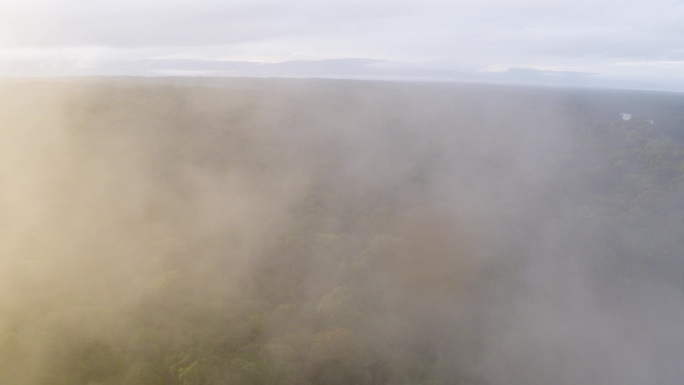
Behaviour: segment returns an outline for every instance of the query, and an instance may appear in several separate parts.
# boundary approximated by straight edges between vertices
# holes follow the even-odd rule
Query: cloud
[[[325,33],[345,24],[354,24],[369,19],[382,18],[400,11],[398,6],[381,7],[347,3],[334,3],[323,6],[318,2],[306,1],[287,3],[270,1],[221,3],[213,1],[154,3],[115,2],[108,0],[97,4],[72,0],[62,7],[56,8],[43,4],[30,8],[16,9],[12,7],[0,18],[8,32],[2,44],[6,46],[84,46],[101,45],[119,47],[183,46],[232,44],[269,38],[317,33]]]
[[[379,0],[369,1],[335,1],[295,0],[285,3],[272,0],[223,2],[215,0],[123,1],[103,0],[96,3],[83,0],[6,0],[0,7],[0,57],[12,56],[13,51],[29,49],[51,51],[46,56],[54,56],[55,50],[66,50],[57,61],[71,60],[71,52],[81,50],[89,55],[98,51],[99,57],[84,60],[105,70],[113,61],[164,58],[188,58],[207,60],[273,62],[354,58],[359,57],[402,62],[424,63],[426,68],[472,71],[495,65],[511,68],[557,67],[582,72],[597,72],[622,76],[626,69],[615,63],[629,61],[683,60],[684,54],[680,43],[684,28],[684,5],[667,0],[605,1],[518,0],[513,2],[501,0],[467,1],[426,0],[421,2]],[[202,65],[191,70],[200,72]],[[643,76],[640,71],[632,76]]]

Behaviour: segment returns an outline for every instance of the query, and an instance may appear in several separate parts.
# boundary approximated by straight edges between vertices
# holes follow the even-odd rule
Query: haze
[[[684,375],[679,363],[684,352],[683,242],[684,194],[683,97],[665,94],[596,92],[507,87],[335,81],[176,78],[144,79],[5,81],[0,88],[1,154],[0,382],[8,384],[310,384],[314,385],[461,384],[679,384]]]
[[[684,97],[684,4],[679,1],[421,1],[164,1],[7,0],[0,3],[0,385],[680,385],[684,379]]]

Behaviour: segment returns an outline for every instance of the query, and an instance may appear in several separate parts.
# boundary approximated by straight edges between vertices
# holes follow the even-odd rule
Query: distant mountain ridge
[[[369,58],[345,58],[318,60],[297,60],[277,62],[271,62],[186,58],[146,58],[148,59],[116,60],[91,63],[72,60],[32,61],[28,59],[0,62],[0,76],[40,77],[49,76],[147,76],[257,77],[329,78],[381,80],[438,81],[508,84],[595,88],[675,91],[680,92],[684,91],[681,85],[666,83],[656,83],[613,77],[591,72],[544,70],[512,67],[500,72],[476,71],[465,71],[424,64],[416,64]]]

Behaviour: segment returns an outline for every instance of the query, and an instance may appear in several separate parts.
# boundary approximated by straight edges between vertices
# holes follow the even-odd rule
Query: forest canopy
[[[476,384],[675,384],[684,375],[678,362],[684,353],[684,255],[684,96],[678,94],[445,84],[266,79],[123,79],[16,80],[0,82],[0,235],[0,383],[23,385],[299,384],[303,385]]]

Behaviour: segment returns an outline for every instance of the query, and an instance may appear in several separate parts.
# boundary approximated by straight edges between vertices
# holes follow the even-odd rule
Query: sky
[[[208,75],[421,78],[475,80],[479,79],[565,82],[588,85],[684,91],[684,0],[514,0],[472,0],[458,1],[436,0],[326,0],[236,0],[230,1],[208,0],[1,0],[0,5],[0,76],[106,75]]]

